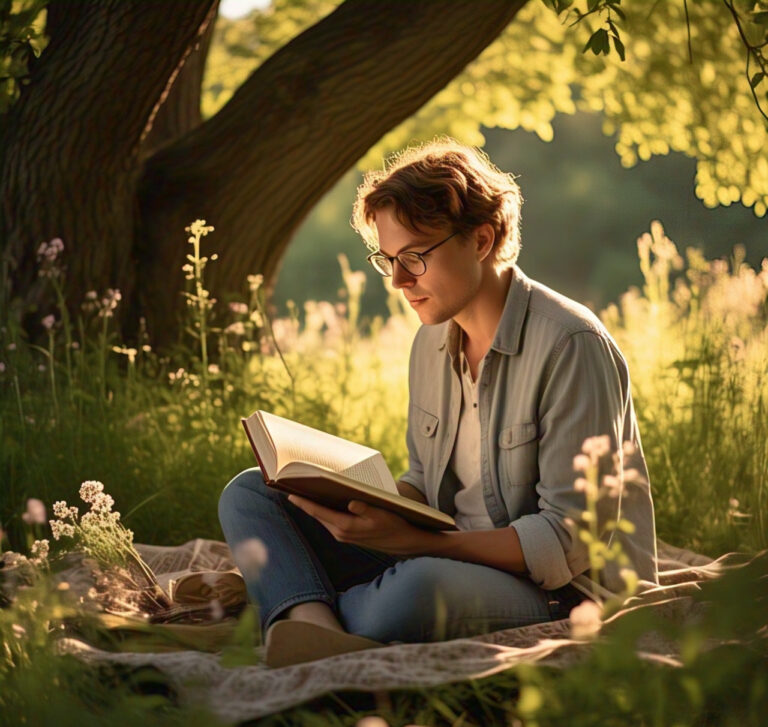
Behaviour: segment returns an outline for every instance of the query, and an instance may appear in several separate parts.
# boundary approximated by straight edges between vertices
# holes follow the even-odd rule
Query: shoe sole
[[[266,634],[265,643],[266,650],[265,660],[267,667],[276,668],[310,662],[342,654],[385,646],[385,644],[345,632],[341,632],[311,623],[287,619],[277,621],[270,626]]]

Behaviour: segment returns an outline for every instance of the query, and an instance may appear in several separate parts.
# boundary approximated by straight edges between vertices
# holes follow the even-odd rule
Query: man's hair
[[[496,269],[511,267],[517,260],[520,249],[520,211],[522,195],[513,175],[500,171],[480,149],[463,145],[448,136],[403,151],[388,158],[384,170],[367,172],[358,190],[350,222],[371,250],[378,249],[375,211],[391,205],[399,222],[416,234],[447,224],[455,231],[465,235],[483,223],[490,223],[495,233],[493,258]]]

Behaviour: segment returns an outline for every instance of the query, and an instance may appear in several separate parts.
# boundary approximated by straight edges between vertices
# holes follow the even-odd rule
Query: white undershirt
[[[459,350],[459,367],[462,386],[462,402],[458,430],[450,464],[462,486],[454,500],[457,511],[454,517],[457,527],[461,530],[470,530],[493,529],[494,525],[488,514],[483,495],[481,459],[481,434],[478,401],[478,382],[472,380],[469,364],[460,345]],[[482,369],[482,361],[478,369],[478,380]]]

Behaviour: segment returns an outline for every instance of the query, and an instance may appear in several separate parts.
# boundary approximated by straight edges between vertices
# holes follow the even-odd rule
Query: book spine
[[[260,457],[256,446],[250,432],[247,420],[243,418],[241,420],[247,437],[251,446],[260,469],[263,478],[266,484],[271,485],[274,481],[269,476]]]

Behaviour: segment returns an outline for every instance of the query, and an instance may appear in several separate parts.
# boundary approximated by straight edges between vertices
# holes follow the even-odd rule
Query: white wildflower
[[[46,330],[51,330],[55,322],[55,317],[52,313],[43,318],[41,322],[43,326]]]
[[[41,540],[35,540],[31,547],[30,551],[33,556],[38,559],[42,560],[47,558],[49,553],[49,542],[46,538]]]
[[[62,536],[67,537],[73,537],[75,533],[74,525],[68,523],[64,523],[59,520],[53,520],[49,521],[52,533],[55,540],[59,540]]]
[[[264,320],[262,315],[260,311],[257,309],[251,312],[249,319],[256,327],[261,328],[264,324]]]
[[[244,315],[248,313],[248,307],[245,303],[239,302],[229,302],[229,308],[231,312],[237,314]]]
[[[114,504],[114,499],[110,495],[103,493],[99,493],[91,502],[91,511],[95,513],[104,514],[110,513]]]
[[[61,501],[56,501],[53,505],[53,509],[54,515],[58,518],[63,519],[69,516],[70,511],[65,500]]]
[[[91,503],[99,494],[103,492],[104,486],[100,481],[86,481],[81,484],[79,492],[81,498],[84,502]]]
[[[250,291],[253,293],[257,292],[263,283],[264,278],[262,274],[258,274],[254,275],[248,275],[247,280],[249,287]]]
[[[214,226],[206,226],[206,221],[203,219],[197,219],[184,229],[195,237],[201,237],[205,236],[210,232],[214,231]],[[192,238],[190,238],[189,242],[193,242]]]

